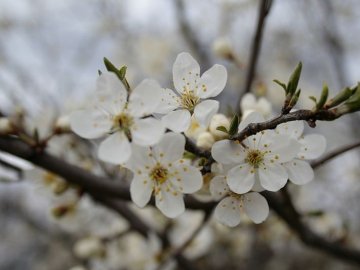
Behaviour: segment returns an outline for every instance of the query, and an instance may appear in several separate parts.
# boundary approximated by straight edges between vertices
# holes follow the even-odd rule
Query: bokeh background
[[[225,90],[219,98],[222,102],[221,111],[226,112],[229,106],[236,110],[239,105],[236,101],[244,86],[251,44],[256,26],[259,1],[251,0],[102,0],[55,1],[39,0],[0,0],[0,110],[8,115],[21,108],[36,122],[47,121],[42,118],[49,115],[54,117],[68,113],[84,102],[94,89],[98,70],[105,70],[103,59],[104,55],[118,66],[124,65],[128,67],[127,77],[131,85],[135,85],[145,78],[155,78],[164,87],[172,88],[172,65],[177,54],[184,51],[190,52],[205,70],[215,63],[225,64],[229,73],[229,80]],[[323,82],[327,82],[332,95],[344,87],[355,85],[360,78],[360,6],[358,0],[274,0],[266,25],[256,76],[252,90],[256,95],[264,95],[272,102],[275,112],[281,107],[283,92],[271,80],[276,79],[286,81],[292,70],[299,61],[303,61],[303,74],[299,84],[303,91],[299,106],[303,108],[311,108],[312,104],[307,96],[319,94]],[[68,269],[78,262],[72,251],[77,235],[61,226],[50,217],[47,209],[48,201],[41,193],[34,193],[32,184],[25,181],[0,184],[0,270],[27,269]],[[298,207],[303,213],[320,212],[324,213],[315,217],[310,214],[306,217],[318,232],[330,238],[339,239],[339,243],[360,248],[360,184],[359,151],[355,150],[340,157],[317,170],[315,181],[303,187],[290,187]],[[238,244],[226,249],[219,244],[211,248],[212,257],[204,257],[203,261],[216,268],[220,263],[239,269],[357,269],[352,266],[306,247],[273,215],[270,220],[261,225],[243,225],[228,233],[238,240]],[[317,129],[308,131],[322,133],[328,140],[328,151],[355,141],[360,135],[359,114],[344,117],[333,123],[319,123]],[[220,40],[230,43],[239,63],[226,60],[213,49]],[[94,221],[95,226],[108,226],[100,220]]]

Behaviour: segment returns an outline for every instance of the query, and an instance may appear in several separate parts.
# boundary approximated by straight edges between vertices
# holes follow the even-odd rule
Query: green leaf
[[[127,69],[127,66],[122,66],[119,71],[120,79],[123,80],[125,78]]]
[[[309,96],[310,101],[311,99],[316,105],[317,101],[317,100],[315,96]]]
[[[301,93],[301,89],[298,89],[294,95],[292,97],[289,103],[289,105],[291,108],[295,106],[298,101],[299,97]]]
[[[223,132],[228,133],[228,130],[225,128],[227,127],[221,126],[220,126],[215,129]]]
[[[300,77],[302,68],[302,64],[300,61],[299,63],[293,72],[290,77],[286,88],[287,92],[287,94],[293,95],[297,89],[298,84]]]
[[[348,87],[342,89],[336,96],[332,98],[326,103],[325,108],[331,108],[336,106],[347,100],[354,92],[353,90]]]
[[[318,110],[323,108],[327,100],[329,91],[328,87],[326,83],[325,84],[324,82],[323,87],[320,98],[317,104],[316,105],[316,109]]]
[[[278,81],[280,80],[274,79],[273,82],[274,82],[283,88],[285,92],[287,92],[286,85],[285,83]]]
[[[233,116],[230,126],[229,131],[230,132],[228,132],[230,136],[236,134],[238,130],[239,123],[240,121],[238,116],[236,115]]]

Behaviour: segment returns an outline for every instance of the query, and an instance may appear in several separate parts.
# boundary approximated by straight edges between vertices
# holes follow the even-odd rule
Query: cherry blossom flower
[[[269,211],[269,207],[267,202],[265,198],[260,194],[256,192],[252,192],[244,194],[238,194],[231,191],[227,183],[225,175],[217,175],[211,180],[210,185],[210,191],[212,195],[215,200],[221,200],[215,209],[214,214],[215,218],[220,222],[230,227],[235,227],[240,223],[241,217],[241,211],[245,212],[248,217],[256,224],[263,222],[267,218]]]
[[[265,97],[261,97],[258,99],[256,99],[255,95],[251,93],[246,93],[242,98],[240,103],[240,107],[242,112],[243,118],[246,118],[248,114],[255,111],[261,113],[265,118],[269,117],[272,113],[272,105]]]
[[[271,191],[277,191],[283,187],[286,183],[288,178],[288,174],[285,168],[282,164],[289,161],[293,160],[296,156],[300,149],[300,144],[295,140],[286,135],[280,135],[271,130],[266,130],[258,133],[247,138],[241,143],[229,140],[224,140],[216,142],[212,148],[212,155],[215,160],[222,164],[237,164],[227,172],[227,182],[231,191],[241,194],[249,192],[257,182],[265,189]],[[239,124],[238,130],[242,130],[250,123],[264,122],[264,118],[257,112],[253,112]]]
[[[156,81],[147,79],[141,82],[129,95],[123,85],[117,77],[110,73],[100,75],[97,82],[97,94],[96,99],[92,107],[77,111],[72,114],[70,120],[72,130],[80,136],[89,139],[99,138],[103,136],[108,135],[106,139],[100,143],[98,153],[101,160],[115,164],[120,164],[127,161],[131,155],[131,142],[138,145],[146,146],[155,144],[160,140],[165,130],[161,122],[153,117],[146,117],[153,113],[158,105],[160,98],[160,87]]]
[[[211,118],[218,110],[219,106],[219,102],[215,100],[204,100],[216,96],[224,89],[227,78],[227,72],[224,66],[220,65],[215,65],[200,76],[200,66],[190,54],[186,53],[180,53],[177,57],[173,66],[173,75],[174,85],[178,95],[169,89],[163,89],[161,101],[157,112],[165,114],[162,119],[166,127],[176,132],[181,132],[185,131],[189,128],[192,114],[201,125],[207,126]]]
[[[156,205],[165,216],[172,218],[176,217],[184,212],[185,208],[182,193],[193,193],[199,190],[202,185],[202,177],[200,172],[197,168],[187,164],[182,158],[184,151],[185,143],[185,139],[181,134],[167,133],[160,142],[152,147],[143,147],[135,145],[132,146],[133,153],[131,158],[125,166],[131,170],[134,174],[130,189],[131,197],[134,203],[140,207],[144,207],[149,201],[153,192],[156,200]]]
[[[317,134],[311,134],[303,136],[302,135],[304,128],[304,121],[293,121],[278,125],[275,131],[279,134],[285,135],[289,136],[298,142],[301,146],[300,150],[295,158],[292,160],[283,164],[287,171],[289,176],[289,180],[295,184],[300,185],[306,184],[311,181],[314,177],[314,173],[312,168],[309,163],[304,161],[318,158],[323,154],[326,148],[326,140],[324,136]]]

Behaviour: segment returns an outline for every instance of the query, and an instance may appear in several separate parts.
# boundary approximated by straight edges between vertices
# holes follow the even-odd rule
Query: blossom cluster
[[[265,190],[275,192],[284,187],[288,179],[295,184],[305,184],[313,179],[313,171],[307,160],[316,158],[324,152],[326,143],[322,135],[311,135],[303,136],[304,125],[302,121],[297,121],[281,124],[274,130],[266,130],[248,137],[241,142],[228,139],[229,135],[218,127],[229,128],[231,122],[224,114],[218,114],[219,102],[211,98],[218,96],[226,86],[227,72],[223,65],[215,65],[201,75],[199,65],[189,53],[181,53],[177,57],[173,66],[173,78],[175,91],[162,87],[154,80],[146,79],[133,89],[127,89],[114,73],[102,73],[98,78],[96,94],[92,102],[84,108],[73,113],[70,118],[71,128],[79,136],[89,139],[102,139],[98,148],[98,157],[103,161],[128,168],[133,174],[130,190],[132,201],[141,208],[148,204],[153,195],[155,199],[155,205],[166,217],[176,218],[185,211],[183,194],[197,194],[207,192],[211,200],[220,201],[215,210],[215,218],[229,226],[239,225],[242,209],[256,224],[264,221],[268,214],[269,208],[265,198],[259,193]],[[264,98],[257,104],[254,97],[247,95],[242,102],[243,108],[247,103],[252,110],[243,113],[244,117],[237,128],[240,133],[248,124],[266,121],[262,114],[271,114],[271,108]],[[210,150],[214,161],[210,174],[202,175],[199,158],[187,158],[185,149],[186,139],[196,141],[196,145],[205,150]]]

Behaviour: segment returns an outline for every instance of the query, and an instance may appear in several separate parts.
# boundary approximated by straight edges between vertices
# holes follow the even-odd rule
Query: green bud
[[[122,66],[119,71],[120,78],[121,80],[125,79],[126,72],[127,70],[127,66]]]
[[[327,100],[329,91],[328,87],[326,83],[325,84],[324,82],[323,87],[320,98],[317,104],[316,105],[316,109],[318,110],[322,109]]]
[[[272,81],[274,82],[280,86],[284,89],[285,93],[287,93],[287,89],[285,88],[287,88],[285,84],[285,83],[280,82],[280,81],[276,79]]]
[[[229,132],[228,132],[230,136],[231,136],[237,133],[239,124],[240,121],[238,116],[236,115],[234,115],[231,122],[229,129]]]
[[[352,96],[345,102],[344,106],[346,106],[348,110],[348,112],[354,112],[360,110],[360,84],[359,82],[356,90]]]
[[[296,92],[291,99],[289,103],[289,107],[291,108],[295,106],[298,101],[299,97],[301,93],[301,89],[300,89],[297,91]]]
[[[338,93],[338,94],[327,102],[324,107],[327,109],[330,108],[334,107],[340,104],[348,99],[354,92],[353,90],[348,87],[347,87],[343,89]]]
[[[106,68],[109,72],[113,72],[121,81],[125,87],[128,91],[130,90],[130,86],[126,78],[125,79],[127,68],[126,66],[123,66],[119,69],[117,69],[105,56],[103,60]]]
[[[315,96],[309,96],[310,101],[311,99],[316,105],[317,101],[317,100]]]
[[[297,88],[301,73],[302,68],[302,64],[300,61],[299,63],[291,75],[288,82],[286,89],[286,93],[291,95],[292,96],[295,92]]]

